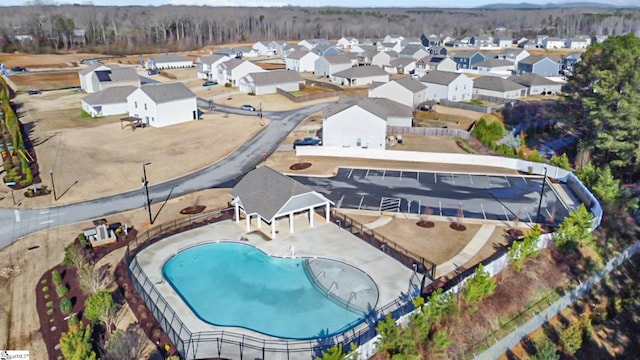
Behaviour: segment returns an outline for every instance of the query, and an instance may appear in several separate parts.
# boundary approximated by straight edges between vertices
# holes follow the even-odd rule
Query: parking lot
[[[535,221],[537,214],[543,177],[449,173],[439,173],[374,169],[355,169],[345,168],[339,170],[337,176],[329,178],[309,177],[293,177],[298,181],[325,195],[335,203],[337,208],[357,209],[418,214],[424,214],[428,206],[434,215],[456,217],[461,210],[464,217],[492,220],[513,221],[517,218],[524,222],[560,222],[567,214],[567,210],[549,184],[545,185],[539,220]]]

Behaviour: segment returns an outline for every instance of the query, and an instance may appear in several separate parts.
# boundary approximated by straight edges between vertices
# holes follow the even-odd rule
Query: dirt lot
[[[74,63],[80,63],[81,59],[101,57],[106,55],[100,54],[86,53],[58,54],[54,55],[50,54],[37,54],[15,53],[0,53],[0,63],[4,63],[7,69],[14,66],[20,66],[25,67],[28,69],[59,68],[72,67]]]
[[[75,87],[79,87],[80,83],[78,73],[77,71],[71,71],[67,72],[42,73],[29,73],[9,76],[11,80],[16,86],[15,90],[20,91],[24,91],[32,89],[49,90],[54,90]]]
[[[402,136],[403,140],[402,144],[396,144],[388,149],[393,150],[416,151],[436,152],[457,153],[468,153],[458,146],[456,142],[456,138],[452,137],[428,136],[406,134]]]
[[[338,97],[333,97],[298,103],[292,101],[279,94],[262,95],[256,96],[237,92],[227,97],[216,98],[215,102],[222,105],[234,107],[239,107],[244,104],[251,104],[257,109],[259,109],[261,104],[263,111],[279,111],[287,109],[297,109],[315,104],[329,102],[334,102],[338,100]]]

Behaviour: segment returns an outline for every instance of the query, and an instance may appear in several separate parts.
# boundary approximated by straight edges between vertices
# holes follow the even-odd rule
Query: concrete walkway
[[[382,216],[380,217],[374,221],[363,225],[365,226],[365,227],[369,229],[373,229],[384,226],[393,220],[393,217],[389,216]]]
[[[459,267],[468,262],[471,258],[477,254],[490,238],[495,229],[495,225],[489,224],[483,224],[481,227],[471,240],[457,255],[445,262],[437,265],[436,278],[455,271]]]

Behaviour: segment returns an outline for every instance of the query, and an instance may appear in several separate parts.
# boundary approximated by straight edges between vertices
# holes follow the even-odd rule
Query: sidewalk
[[[442,264],[437,265],[436,278],[437,278],[455,271],[459,267],[466,263],[478,253],[490,238],[496,226],[492,224],[483,224],[481,227],[468,244],[455,256]]]

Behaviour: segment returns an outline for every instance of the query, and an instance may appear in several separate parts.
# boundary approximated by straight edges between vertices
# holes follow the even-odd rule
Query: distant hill
[[[543,9],[566,8],[637,8],[639,5],[616,5],[607,3],[593,2],[574,2],[558,3],[536,4],[523,2],[518,4],[510,4],[504,3],[488,4],[477,8],[482,9]]]

